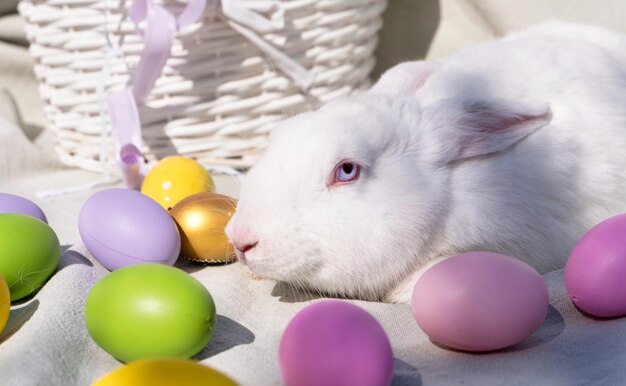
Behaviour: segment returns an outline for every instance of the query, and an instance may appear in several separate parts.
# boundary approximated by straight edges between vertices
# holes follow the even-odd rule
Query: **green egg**
[[[60,261],[61,254],[59,241],[55,233],[49,225],[38,219],[22,214],[6,214],[0,214],[0,273],[5,279],[9,287],[12,301],[26,297],[35,291],[54,273]]]
[[[209,341],[213,333],[216,317],[216,309],[211,295],[201,283],[180,269],[160,264],[136,264],[119,269],[107,275],[93,287],[86,301],[85,310],[86,326],[91,336],[98,345],[118,360],[125,362],[141,359],[147,359],[167,357],[172,358],[189,358],[203,349]]]

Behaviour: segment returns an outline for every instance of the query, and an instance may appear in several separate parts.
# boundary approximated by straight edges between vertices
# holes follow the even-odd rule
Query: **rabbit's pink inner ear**
[[[495,153],[505,150],[534,132],[547,125],[551,120],[551,112],[549,106],[543,103],[532,103],[494,99],[478,101],[460,100],[455,98],[441,100],[425,107],[421,116],[422,141],[421,156],[425,161],[440,165],[477,156]]]
[[[417,61],[413,62],[404,62],[393,67],[385,72],[371,89],[370,92],[377,94],[402,95],[411,95],[416,93],[426,82],[430,75],[436,71],[440,66],[438,62],[424,61]]]
[[[499,100],[468,104],[463,107],[463,113],[459,116],[458,127],[459,131],[455,137],[459,140],[458,147],[459,153],[456,159],[461,159],[503,151],[549,123],[551,119],[551,112],[547,104],[527,105],[520,103]]]
[[[539,104],[531,106],[515,106],[514,102],[502,101],[482,101],[464,104],[460,122],[463,125],[474,131],[494,133],[532,126],[539,124],[550,118],[550,108],[545,104]]]

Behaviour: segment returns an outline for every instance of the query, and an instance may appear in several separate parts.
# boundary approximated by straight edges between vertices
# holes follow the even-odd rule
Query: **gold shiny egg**
[[[155,200],[168,211],[183,199],[197,193],[206,192],[213,192],[215,188],[213,180],[208,171],[199,163],[192,159],[180,156],[171,156],[163,159],[156,164],[148,173],[145,177],[141,188],[141,192]]]
[[[136,361],[112,371],[96,381],[91,386],[171,386],[175,385],[194,386],[236,386],[236,383],[229,377],[215,370],[196,362],[178,359],[152,359]]]
[[[170,212],[179,228],[181,239],[181,256],[189,260],[207,263],[220,263],[234,261],[236,257],[234,248],[224,233],[226,225],[234,213],[238,202],[232,198],[212,192],[205,192],[188,197],[179,202]]]

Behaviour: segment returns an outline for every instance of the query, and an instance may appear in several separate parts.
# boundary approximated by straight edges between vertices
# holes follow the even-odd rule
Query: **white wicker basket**
[[[377,43],[377,32],[382,25],[381,15],[387,0],[283,0],[285,27],[262,38],[315,74],[313,86],[305,92],[273,65],[263,52],[235,30],[215,7],[208,8],[199,22],[177,35],[169,59],[149,98],[139,109],[146,155],[150,161],[172,154],[183,154],[197,159],[206,165],[250,167],[265,145],[272,122],[335,97],[365,87],[374,64],[373,53]],[[22,0],[18,8],[25,19],[28,37],[47,117],[56,136],[56,149],[62,161],[87,169],[100,170],[102,145],[99,85],[108,90],[123,87],[138,62],[143,44],[125,13],[131,0]],[[124,58],[111,62],[110,73],[103,86],[102,69],[108,47],[105,33],[119,41]],[[157,0],[175,15],[184,5],[184,1]],[[113,168],[112,143],[108,138],[109,163]]]

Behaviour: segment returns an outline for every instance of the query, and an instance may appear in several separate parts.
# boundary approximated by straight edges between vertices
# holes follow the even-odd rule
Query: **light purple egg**
[[[595,226],[583,236],[571,253],[565,268],[564,279],[566,289],[571,299],[576,306],[588,314],[600,317],[614,317],[626,315],[626,214],[622,214],[606,220]]]
[[[497,350],[516,344],[529,336],[542,325],[549,307],[549,298],[547,288],[543,279],[533,268],[518,260],[505,255],[488,252],[473,252],[453,256],[431,267],[420,277],[415,286],[412,298],[413,311],[418,324],[431,339],[446,346],[460,350],[477,352]]]
[[[286,386],[330,385],[341,386],[355,385],[364,386],[384,386],[390,384],[393,376],[393,353],[386,333],[377,321],[363,309],[348,302],[332,300],[314,303],[301,311],[291,320],[283,334],[279,351],[280,368]]]
[[[28,215],[47,223],[47,219],[40,207],[33,202],[23,197],[7,193],[0,193],[0,213],[11,213]]]
[[[126,189],[107,189],[99,192],[90,197],[82,207],[79,217],[79,231],[84,244],[90,253],[106,268],[112,271],[125,266],[141,263],[156,263],[173,265],[177,259],[180,251],[180,238],[177,227],[168,213],[157,202],[137,191]]]

